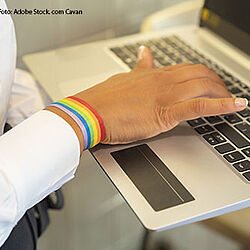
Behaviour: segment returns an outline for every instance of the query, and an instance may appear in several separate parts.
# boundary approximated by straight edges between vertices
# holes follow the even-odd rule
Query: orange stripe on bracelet
[[[81,103],[87,107],[96,117],[98,120],[100,126],[101,132],[101,141],[104,140],[105,136],[105,129],[103,121],[99,114],[87,103],[79,98],[72,96],[71,96],[67,98],[73,99]]]
[[[87,103],[79,98],[72,96],[59,100],[60,101],[51,104],[51,106],[55,106],[65,112],[69,115],[71,116],[71,118],[75,120],[82,132],[85,140],[88,143],[85,143],[84,148],[85,149],[90,148],[94,146],[100,142],[105,138],[105,131],[104,124],[102,119],[96,111]]]
[[[78,109],[80,109],[85,115],[87,111],[88,115],[89,114],[88,118],[89,118],[93,128],[95,134],[96,132],[98,136],[93,139],[97,140],[101,138],[101,130],[99,125],[98,127],[98,120],[94,114],[85,106],[79,102],[73,99],[69,98],[67,98],[66,101],[72,105],[77,105]],[[93,143],[96,144],[96,142]]]
[[[79,102],[75,102],[75,103],[70,99],[69,98],[65,98],[65,99],[58,101],[61,103],[67,106],[75,111],[80,115],[82,116],[82,117],[86,122],[89,128],[90,136],[90,143],[89,147],[92,147],[92,145],[96,145],[100,140],[100,133],[97,132],[101,129],[98,129],[98,123],[97,119],[93,119],[93,115],[91,116],[92,113],[86,108],[84,110]]]

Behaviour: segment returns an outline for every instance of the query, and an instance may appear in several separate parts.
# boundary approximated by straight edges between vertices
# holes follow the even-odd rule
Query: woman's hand
[[[226,88],[222,80],[213,72],[203,65],[183,64],[154,69],[152,56],[149,50],[145,47],[141,47],[138,56],[138,65],[131,72],[114,75],[105,81],[91,88],[77,94],[76,96],[82,99],[91,105],[99,114],[103,118],[106,133],[106,137],[102,143],[113,144],[132,142],[141,139],[148,138],[169,130],[178,125],[181,121],[193,119],[203,116],[208,116],[229,113],[242,110],[248,105],[246,99],[238,98],[233,98]]]

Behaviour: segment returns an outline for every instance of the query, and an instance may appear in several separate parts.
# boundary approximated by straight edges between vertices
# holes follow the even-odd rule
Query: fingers
[[[140,46],[139,50],[138,51],[138,59],[137,66],[132,70],[134,71],[141,70],[150,69],[154,68],[153,62],[153,58],[151,53],[149,49],[148,48],[144,46]]]
[[[183,67],[182,67],[174,71],[171,71],[171,76],[175,82],[181,83],[183,82],[201,78],[209,78],[216,82],[217,82],[223,86],[224,86],[224,83],[223,82],[216,73],[212,72],[209,68],[204,65],[200,64],[196,64],[198,65],[194,65]]]
[[[203,116],[210,116],[222,114],[230,113],[242,110],[246,107],[248,103],[247,99],[241,98],[220,98],[216,99],[202,98],[196,98],[198,99],[193,99],[182,102],[175,104],[166,110],[166,117],[171,117],[172,121],[170,122],[178,122],[186,120],[194,119]]]
[[[208,78],[202,78],[196,80],[188,81],[184,83],[175,85],[172,91],[171,95],[173,103],[175,103],[199,97],[220,98],[224,97],[227,98],[232,97],[231,95],[224,86],[222,86],[216,82],[215,82]]]
[[[190,63],[181,63],[183,64],[178,64],[167,66],[165,66],[161,68],[158,69],[160,70],[164,70],[166,71],[175,70],[188,66],[192,66],[192,64]]]
[[[157,69],[154,70],[156,71],[152,71],[152,74],[156,74],[163,71],[167,72],[171,72],[172,74],[173,81],[177,83],[182,83],[188,81],[201,78],[209,78],[215,82],[216,82],[222,86],[225,87],[224,83],[217,74],[204,65],[200,64],[195,64],[195,65],[188,63],[182,63],[184,64],[180,64],[168,66]],[[139,49],[138,54],[138,61],[137,66],[131,71],[135,71],[148,69],[152,69],[154,68],[152,55],[150,51],[147,47],[143,46],[142,45]],[[165,77],[169,78],[169,75],[165,75],[163,74],[161,78],[164,80]]]
[[[182,84],[188,82],[201,80],[201,83],[204,82],[204,79],[209,79],[214,82],[220,85],[224,88],[226,88],[226,87],[222,80],[213,72],[209,70],[206,66],[202,65],[191,65],[181,64],[177,66],[176,67],[176,68],[171,66],[170,70],[155,69],[148,72],[150,74],[151,80],[152,82],[162,84],[163,86],[167,84],[171,83],[175,85]]]
[[[225,83],[223,81],[215,72],[210,70],[210,74],[213,79],[220,84],[225,87],[226,87]]]

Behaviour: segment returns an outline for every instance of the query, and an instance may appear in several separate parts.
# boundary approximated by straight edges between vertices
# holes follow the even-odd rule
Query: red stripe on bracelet
[[[73,99],[81,103],[87,107],[96,117],[99,123],[101,131],[101,139],[100,139],[101,141],[104,140],[105,136],[105,129],[103,121],[99,114],[87,103],[81,99],[77,97],[73,96],[70,96],[66,98],[68,98]]]

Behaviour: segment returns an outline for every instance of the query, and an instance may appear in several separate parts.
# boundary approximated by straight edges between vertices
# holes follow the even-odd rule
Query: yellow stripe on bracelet
[[[50,106],[54,106],[60,109],[66,113],[74,119],[81,130],[83,134],[84,140],[84,149],[90,148],[94,146],[104,139],[105,137],[105,131],[103,122],[100,116],[99,115],[89,104],[82,100],[76,97],[72,96],[63,99],[57,102],[51,104]]]
[[[93,119],[95,124],[95,125],[99,123],[97,118],[86,106],[81,103],[76,101],[76,100],[68,98],[68,100],[69,100],[75,103],[76,104],[80,105],[80,107],[81,107],[88,112]],[[100,126],[96,126],[97,132],[99,137],[100,135],[101,137],[101,131]]]
[[[101,135],[101,133],[100,126],[97,126],[98,122],[97,118],[95,116],[87,107],[73,99],[67,98],[66,101],[72,105],[77,105],[78,109],[82,111],[83,113],[87,112],[89,115],[90,121],[92,125],[94,132],[95,134],[96,132],[97,136],[94,141],[94,144],[96,144],[98,139]]]
[[[98,135],[95,123],[89,113],[83,109],[77,104],[74,103],[69,100],[71,99],[66,98],[65,99],[58,101],[61,103],[69,107],[74,110],[82,116],[87,123],[90,130],[91,137],[90,148],[91,146],[96,144],[98,137]],[[92,135],[96,135],[97,136],[92,136]]]

